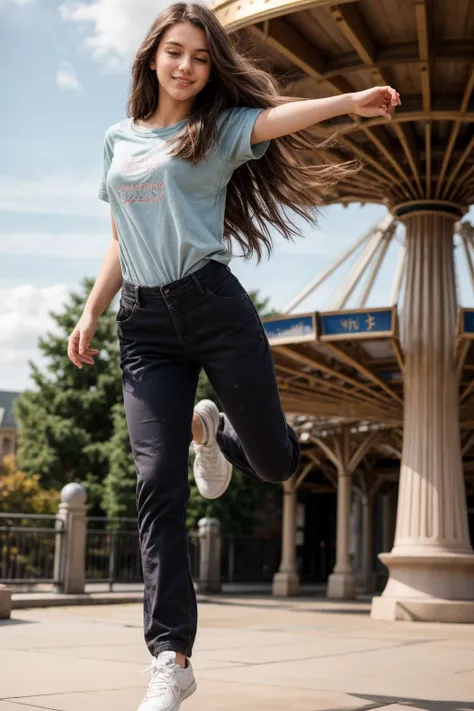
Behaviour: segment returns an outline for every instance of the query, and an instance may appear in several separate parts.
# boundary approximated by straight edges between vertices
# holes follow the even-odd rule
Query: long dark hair
[[[257,67],[256,63],[234,43],[211,11],[203,5],[192,3],[176,3],[167,8],[154,22],[138,50],[133,65],[127,113],[134,120],[145,119],[154,113],[158,105],[159,89],[156,73],[149,67],[164,33],[176,23],[187,22],[200,28],[206,33],[211,59],[211,80],[197,96],[186,129],[176,137],[171,154],[194,164],[205,158],[215,144],[217,133],[217,118],[222,110],[236,106],[265,108],[296,100],[280,95],[277,82],[269,73]],[[264,156],[259,161],[249,161],[235,170],[227,188],[224,228],[224,237],[230,241],[232,237],[238,242],[245,257],[251,257],[255,252],[260,260],[265,247],[269,255],[273,249],[269,226],[274,226],[287,240],[302,233],[284,211],[288,207],[313,224],[317,215],[317,210],[328,187],[355,172],[357,168],[353,162],[315,166],[308,161],[309,154],[319,142],[316,129],[309,129],[272,140]]]

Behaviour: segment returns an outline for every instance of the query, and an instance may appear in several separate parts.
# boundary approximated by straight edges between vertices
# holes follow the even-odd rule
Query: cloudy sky
[[[57,0],[0,0],[0,47],[2,107],[0,125],[0,389],[21,390],[30,385],[28,359],[42,364],[36,345],[39,336],[51,330],[50,310],[59,310],[69,291],[77,289],[84,276],[96,276],[110,236],[108,206],[96,198],[102,163],[103,137],[107,127],[124,117],[131,59],[150,23],[165,2],[153,0],[91,0],[84,2]],[[306,237],[291,245],[278,239],[274,257],[261,265],[234,260],[232,268],[248,290],[257,288],[280,309],[348,246],[385,213],[384,207],[355,205],[348,208],[330,207],[323,216],[318,229],[306,229]],[[384,305],[388,300],[398,247],[391,248],[374,290],[371,305]],[[331,295],[341,278],[340,272],[326,286],[304,302],[301,311],[328,307]],[[464,304],[472,303],[464,269],[460,271]]]

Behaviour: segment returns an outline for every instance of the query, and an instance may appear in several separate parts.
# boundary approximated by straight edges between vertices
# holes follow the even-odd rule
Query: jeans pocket
[[[119,306],[117,314],[116,319],[117,324],[123,325],[132,319],[137,309],[137,304],[122,300],[121,299]]]
[[[227,301],[249,298],[247,292],[236,277],[229,271],[224,278],[220,282],[205,285],[206,296],[207,295],[218,300]]]

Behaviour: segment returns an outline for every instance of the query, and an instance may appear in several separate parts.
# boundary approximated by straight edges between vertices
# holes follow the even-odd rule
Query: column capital
[[[443,215],[452,218],[454,222],[459,220],[465,215],[468,210],[468,206],[460,205],[454,202],[439,200],[418,200],[394,205],[391,209],[392,214],[402,221],[406,221],[415,216],[424,215]]]

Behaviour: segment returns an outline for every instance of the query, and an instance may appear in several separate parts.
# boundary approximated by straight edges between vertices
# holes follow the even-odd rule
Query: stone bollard
[[[85,567],[87,524],[86,509],[87,493],[79,483],[69,483],[61,490],[61,501],[56,519],[56,527],[58,531],[64,530],[63,534],[58,533],[56,537],[55,562],[55,580],[61,581],[57,591],[66,594],[83,594],[85,589]]]
[[[200,551],[199,580],[197,584],[197,591],[201,593],[217,593],[221,592],[221,545],[220,524],[218,520],[213,518],[203,518],[198,522],[199,530]]]
[[[4,585],[0,585],[0,619],[8,619],[11,617],[12,603],[12,593],[11,589]]]

